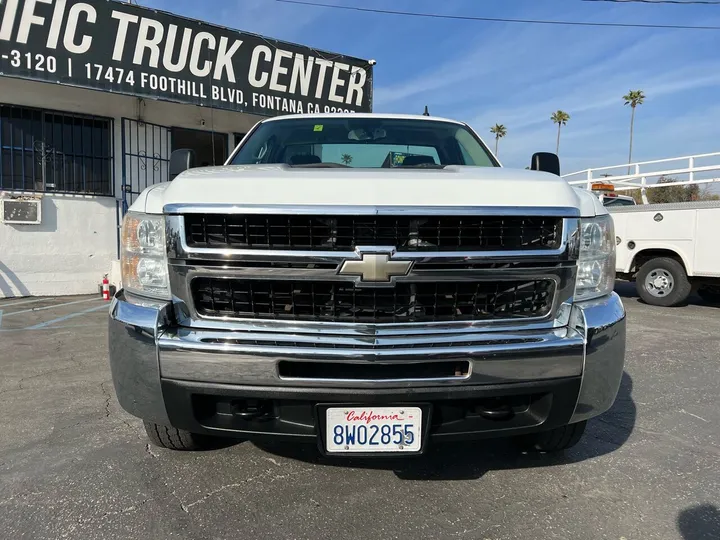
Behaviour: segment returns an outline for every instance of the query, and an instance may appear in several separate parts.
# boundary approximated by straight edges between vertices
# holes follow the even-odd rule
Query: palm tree
[[[344,164],[349,166],[350,162],[351,163],[353,159],[353,157],[349,154],[346,153],[341,156],[341,160]]]
[[[496,125],[490,128],[490,132],[495,135],[495,155],[498,156],[498,145],[499,139],[504,137],[507,133],[507,130],[505,126],[501,124],[494,124]]]
[[[556,154],[559,154],[559,144],[560,140],[561,126],[565,125],[570,118],[569,114],[561,110],[558,110],[551,115],[551,119],[553,122],[558,124],[558,130],[556,148]]]
[[[632,162],[633,131],[635,110],[637,106],[643,104],[645,96],[642,90],[630,90],[623,98],[625,105],[630,105],[632,109],[631,115],[630,132],[629,158],[628,163]],[[628,174],[630,174],[630,168],[628,168]]]

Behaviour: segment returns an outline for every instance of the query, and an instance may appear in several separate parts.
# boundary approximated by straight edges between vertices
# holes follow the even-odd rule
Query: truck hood
[[[440,169],[411,169],[295,168],[284,165],[242,165],[196,168],[182,173],[174,181],[153,186],[144,191],[132,206],[132,210],[157,214],[163,213],[164,205],[193,203],[199,204],[286,205],[291,213],[293,206],[319,205],[323,206],[342,205],[365,206],[551,207],[577,209],[584,218],[605,212],[599,202],[586,191],[574,189],[558,176],[535,171],[502,168],[451,166]]]

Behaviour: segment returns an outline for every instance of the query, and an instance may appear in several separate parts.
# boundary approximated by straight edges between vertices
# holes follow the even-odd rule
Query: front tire
[[[520,448],[525,451],[548,453],[558,452],[566,450],[576,445],[581,439],[587,425],[587,421],[580,422],[563,426],[547,431],[520,436],[515,441]]]
[[[188,431],[144,421],[144,426],[148,437],[155,446],[168,449],[182,451],[192,451],[212,448],[217,442],[210,437],[205,436],[192,433]]]
[[[642,300],[648,304],[657,306],[670,307],[679,305],[685,302],[691,293],[691,286],[684,268],[677,260],[665,257],[651,259],[643,264],[636,276],[636,285],[637,291]]]

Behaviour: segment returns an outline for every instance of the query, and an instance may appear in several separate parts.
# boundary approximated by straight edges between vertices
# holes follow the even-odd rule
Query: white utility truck
[[[694,288],[705,301],[716,303],[720,300],[720,201],[691,202],[607,207],[614,220],[617,248],[616,269],[618,278],[636,280],[638,294],[646,303],[662,306],[675,306],[684,303]]]

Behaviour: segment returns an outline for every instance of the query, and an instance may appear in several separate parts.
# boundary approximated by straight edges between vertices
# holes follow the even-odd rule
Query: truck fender
[[[642,264],[636,263],[640,259],[645,259],[659,257],[667,257],[679,259],[683,265],[688,276],[693,276],[693,270],[692,262],[683,248],[677,244],[669,245],[665,242],[645,242],[641,241],[635,243],[632,256],[628,257],[626,267],[624,270],[625,273],[637,272]]]

